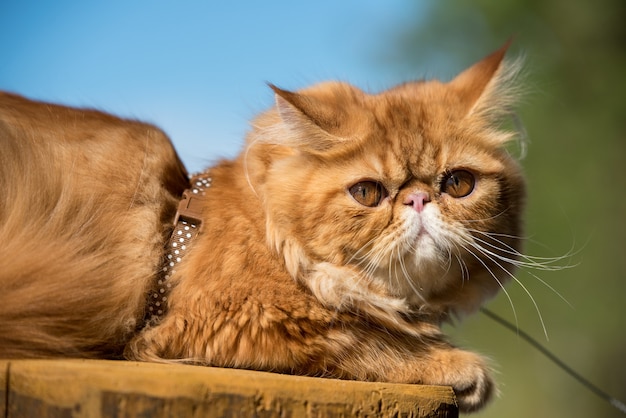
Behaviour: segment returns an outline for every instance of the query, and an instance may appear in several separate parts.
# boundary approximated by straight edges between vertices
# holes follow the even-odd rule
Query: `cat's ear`
[[[331,133],[337,126],[339,122],[337,109],[320,100],[310,96],[281,89],[269,83],[269,85],[275,93],[276,108],[289,137],[278,139],[283,144],[309,153],[323,153],[345,141]]]
[[[517,74],[519,69],[519,64],[505,65],[504,57],[512,41],[508,40],[502,47],[459,74],[448,84],[458,96],[464,107],[466,115],[477,115],[497,118],[503,113],[509,111],[517,95],[511,82]]]

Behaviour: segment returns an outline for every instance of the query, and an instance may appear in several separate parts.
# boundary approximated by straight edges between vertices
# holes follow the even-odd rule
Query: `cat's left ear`
[[[281,89],[269,83],[269,85],[275,93],[276,107],[283,124],[287,128],[288,138],[281,138],[280,143],[305,152],[316,154],[325,152],[345,141],[331,132],[339,123],[337,110],[322,101],[310,96]]]
[[[501,113],[509,111],[509,107],[515,100],[514,88],[510,83],[519,70],[519,64],[507,65],[502,61],[513,40],[509,40],[499,49],[462,72],[447,84],[458,96],[465,109],[466,115],[477,115],[492,117],[498,117]]]

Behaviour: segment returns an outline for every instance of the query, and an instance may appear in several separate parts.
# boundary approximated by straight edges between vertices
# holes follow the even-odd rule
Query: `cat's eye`
[[[367,207],[377,207],[387,195],[387,191],[380,183],[373,181],[362,181],[355,184],[348,189],[349,192],[358,203]]]
[[[455,170],[446,174],[441,183],[441,191],[455,198],[459,198],[467,196],[474,190],[476,180],[474,175],[468,171],[464,170]]]

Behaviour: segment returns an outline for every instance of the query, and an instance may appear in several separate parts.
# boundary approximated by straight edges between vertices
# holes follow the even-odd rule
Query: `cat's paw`
[[[460,410],[467,413],[476,411],[483,407],[491,398],[494,392],[494,384],[492,379],[488,372],[482,368],[478,368],[470,371],[471,376],[466,375],[451,384],[455,393]]]
[[[476,411],[482,407],[490,400],[494,393],[494,383],[490,375],[490,371],[484,359],[476,354],[454,349],[456,350],[448,350],[438,353],[433,356],[433,360],[441,367],[441,380],[439,384],[448,385],[452,387],[456,395],[459,408],[464,413]]]

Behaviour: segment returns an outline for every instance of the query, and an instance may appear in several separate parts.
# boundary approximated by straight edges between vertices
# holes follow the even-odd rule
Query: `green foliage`
[[[622,176],[626,158],[626,12],[624,0],[536,0],[470,1],[430,0],[414,4],[414,23],[398,29],[389,44],[397,47],[380,55],[390,68],[409,72],[413,69],[432,67],[431,74],[443,67],[454,68],[448,76],[478,60],[513,36],[514,42],[510,55],[526,55],[528,94],[518,110],[530,138],[529,156],[523,161],[529,180],[527,235],[531,238],[525,251],[531,255],[551,257],[566,253],[572,248],[578,253],[561,264],[579,264],[558,272],[522,271],[516,276],[536,301],[546,326],[549,340],[544,336],[538,312],[521,284],[511,283],[507,288],[518,319],[503,292],[489,306],[533,335],[569,364],[614,396],[626,399],[626,366],[622,358],[626,346],[624,297],[626,293],[626,182]],[[616,412],[542,357],[517,337],[479,313],[451,329],[457,343],[487,353],[498,366],[501,395],[480,417],[528,417],[617,416]],[[571,305],[566,303],[542,281],[560,293]]]

